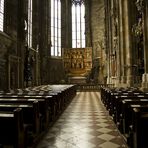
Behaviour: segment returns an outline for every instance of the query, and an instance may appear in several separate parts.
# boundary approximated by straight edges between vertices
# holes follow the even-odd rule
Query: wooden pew
[[[48,88],[48,86],[42,86],[31,88],[27,88],[29,89],[15,91],[15,90],[8,93],[3,92],[3,93],[0,94],[0,105],[2,101],[4,103],[2,104],[8,105],[8,102],[12,104],[13,104],[13,106],[17,107],[18,104],[21,105],[26,101],[32,102],[34,100],[38,100],[39,104],[39,109],[40,113],[45,119],[43,117],[43,123],[42,120],[40,126],[44,129],[40,128],[41,130],[42,131],[48,128],[50,119],[52,119],[52,121],[55,121],[55,115],[57,118],[64,109],[65,109],[68,104],[76,94],[76,87],[73,85],[55,85],[53,86],[53,90]],[[44,124],[44,126],[41,125]]]
[[[32,88],[27,88],[22,90],[18,89],[20,90],[14,90],[13,92],[2,94],[5,95],[29,95],[29,96],[34,95],[49,95],[55,93],[63,93],[64,97],[65,100],[69,100],[65,98],[66,95],[64,94],[68,94],[69,97],[67,98],[71,98],[70,95],[73,97],[76,95],[76,86],[74,85],[42,85],[44,86],[40,86]]]
[[[39,103],[40,121],[41,119],[40,124],[40,129],[43,130],[49,126],[50,111],[49,106],[49,98],[51,97],[46,97],[48,98],[44,97],[44,98],[39,96],[32,96],[30,99],[29,96],[23,96],[25,97],[21,96],[22,97],[18,96],[20,97],[16,96],[3,96],[3,98],[0,97],[0,103],[9,103],[13,104],[16,103],[14,104],[19,103],[17,104],[28,103],[26,102],[31,103],[35,102],[33,101],[38,101]]]
[[[11,94],[12,93],[8,94],[0,95],[0,98],[16,98],[21,99],[25,98],[38,99],[42,99],[47,98],[49,100],[49,104],[52,117],[54,119],[57,113],[55,113],[60,111],[60,109],[61,101],[59,93],[55,92],[51,92],[50,90],[50,92],[38,91],[31,91],[26,93],[22,92],[24,93],[14,94],[15,93]]]
[[[130,96],[139,95],[143,95],[143,92],[137,88],[101,88],[101,99],[107,109],[108,110],[109,110],[110,115],[112,115],[112,111],[109,109],[111,109],[111,105],[112,101],[115,97],[115,96],[126,95],[132,95]],[[144,94],[146,94],[145,92]]]
[[[35,96],[37,100],[38,99],[45,98],[45,97],[49,99],[49,105],[50,103],[49,107],[50,105],[51,117],[52,121],[56,119],[55,118],[59,116],[59,114],[63,111],[66,106],[65,104],[68,102],[65,93],[66,90],[61,91],[55,90],[57,91],[44,91],[46,92],[42,91],[34,91],[32,92],[31,90],[31,93],[26,93],[28,94],[23,93],[18,95],[19,94],[10,94],[0,95],[0,97],[7,98],[17,98],[15,97],[20,98],[26,98],[30,97],[31,98],[35,98]],[[52,96],[52,100],[51,98]]]
[[[18,108],[22,108],[23,112],[24,125],[25,123],[27,127],[35,134],[39,134],[40,130],[40,122],[39,107],[38,101],[37,100],[32,103],[28,102],[21,102],[21,104],[17,102],[9,103],[0,103],[0,111],[11,111],[11,113],[14,109]]]
[[[14,97],[20,98],[29,97],[33,98],[39,96],[39,98],[44,97],[52,96],[52,99],[49,99],[50,109],[51,115],[50,113],[51,117],[52,115],[51,120],[54,121],[56,116],[57,118],[64,109],[65,109],[68,104],[76,94],[76,90],[75,85],[46,85],[42,86],[39,86],[34,88],[30,88],[25,90],[13,91],[13,93],[7,93],[3,95],[0,95],[0,97],[2,97],[9,98],[7,97],[16,98]]]
[[[23,124],[24,126],[23,119],[23,113],[21,108],[18,108],[16,109],[12,112],[0,112],[0,144],[5,145],[13,145],[14,148],[25,148],[24,143],[24,128]]]
[[[140,99],[138,98],[133,100],[131,99],[122,100],[121,112],[119,113],[120,115],[120,120],[119,118],[120,122],[119,120],[120,124],[120,129],[119,127],[120,132],[124,134],[124,135],[128,134],[129,130],[129,126],[132,124],[132,120],[131,118],[132,114],[132,110],[131,105],[143,105],[148,104],[148,99]]]
[[[123,98],[132,97],[133,98],[134,97],[141,96],[141,93],[137,92],[126,92],[119,91],[111,93],[110,94],[110,98],[108,99],[108,103],[107,107],[108,105],[110,115],[112,115],[114,112],[114,107],[116,103],[116,100],[119,98]]]
[[[148,104],[144,105],[131,105],[132,111],[132,123],[130,127],[131,127],[129,142],[129,146],[133,148],[147,148],[148,146],[148,139],[147,141],[148,133],[148,125],[147,127],[148,123]]]
[[[120,114],[121,110],[121,108],[122,100],[129,99],[135,100],[136,99],[148,99],[148,96],[143,96],[139,95],[135,96],[126,95],[128,96],[118,95],[114,97],[111,101],[111,111],[114,116],[113,117],[113,118],[115,122],[116,123],[117,123],[119,118],[118,118]]]
[[[113,117],[113,118],[119,129],[124,135],[127,139],[127,142],[131,148],[146,148],[148,147],[148,143],[146,138],[148,135],[148,93],[142,92],[137,89],[130,89],[132,90],[126,89],[116,89],[102,88],[101,93],[102,93],[101,96],[103,101],[102,101],[105,105],[107,109]],[[139,111],[134,111],[137,110]]]

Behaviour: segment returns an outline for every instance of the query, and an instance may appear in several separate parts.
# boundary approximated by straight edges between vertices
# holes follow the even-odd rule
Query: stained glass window
[[[32,47],[32,0],[28,0],[28,47]]]
[[[51,56],[61,56],[61,1],[59,0],[51,0]]]
[[[75,48],[80,48],[85,47],[85,5],[84,0],[72,0],[72,47]]]
[[[3,31],[3,29],[4,23],[3,25],[4,21],[4,0],[0,0],[0,31]]]

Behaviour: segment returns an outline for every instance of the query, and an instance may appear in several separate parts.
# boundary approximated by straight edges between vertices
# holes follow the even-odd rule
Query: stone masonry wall
[[[104,83],[104,80],[106,76],[105,67],[105,59],[104,42],[104,36],[105,24],[104,20],[105,16],[104,11],[104,0],[92,0],[91,3],[91,22],[92,38],[93,56],[94,62],[93,60],[94,65],[93,65],[97,70],[96,74],[95,75],[95,79],[98,80],[99,83]],[[96,67],[94,66],[98,66],[99,67]],[[97,61],[98,63],[95,62]]]

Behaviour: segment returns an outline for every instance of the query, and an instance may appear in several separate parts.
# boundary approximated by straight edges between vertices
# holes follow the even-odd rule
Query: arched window
[[[61,56],[61,1],[59,0],[51,0],[51,56]]]
[[[85,5],[84,0],[72,0],[72,47],[75,48],[80,48],[85,47]]]
[[[28,0],[28,47],[32,47],[32,0]]]
[[[3,31],[4,23],[4,0],[0,0],[0,31]]]

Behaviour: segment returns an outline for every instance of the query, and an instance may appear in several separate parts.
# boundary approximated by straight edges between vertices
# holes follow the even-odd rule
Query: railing
[[[98,91],[102,88],[100,87],[112,87],[110,88],[114,87],[114,84],[77,84],[77,91]]]

